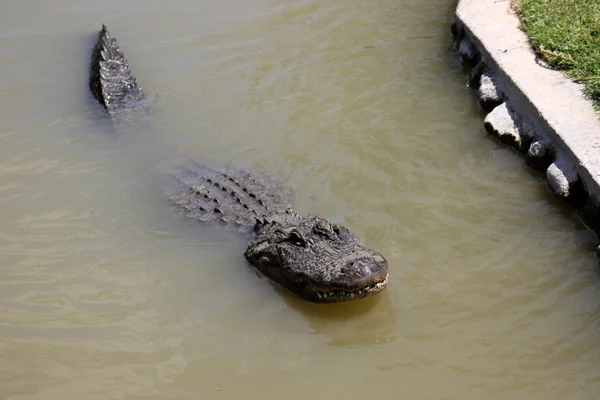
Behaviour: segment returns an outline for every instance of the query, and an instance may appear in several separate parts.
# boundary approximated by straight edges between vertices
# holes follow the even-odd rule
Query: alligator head
[[[322,303],[340,302],[372,296],[385,288],[388,282],[388,265],[384,257],[375,251],[366,247],[354,234],[344,227],[332,224],[321,217],[308,215],[302,216],[290,212],[271,215],[268,219],[257,220],[254,230],[257,237],[247,246],[245,257],[251,265],[268,278],[288,290],[311,302]]]

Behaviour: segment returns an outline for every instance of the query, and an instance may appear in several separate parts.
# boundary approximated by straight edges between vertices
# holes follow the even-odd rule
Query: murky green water
[[[356,0],[86,1],[23,2],[7,0],[0,7],[0,397],[4,399],[465,399],[596,399],[600,394],[600,281],[592,236],[574,214],[548,193],[543,178],[523,167],[521,157],[483,134],[482,115],[465,89],[465,74],[451,48],[450,25],[455,4],[445,0]],[[163,170],[183,156],[229,162],[273,172],[298,189],[297,211],[320,214],[346,225],[389,259],[391,278],[387,291],[369,300],[332,306],[312,306],[281,292],[259,279],[243,262],[244,241],[231,232],[204,227],[175,213],[163,196]],[[87,90],[89,55],[94,38],[103,21],[120,41],[134,72],[153,103],[153,113],[133,131],[116,136]]]

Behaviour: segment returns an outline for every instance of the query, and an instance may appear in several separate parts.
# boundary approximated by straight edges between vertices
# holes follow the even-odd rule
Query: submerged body
[[[238,227],[254,235],[243,255],[254,268],[276,284],[309,301],[321,303],[344,301],[368,297],[384,289],[388,282],[388,263],[382,255],[364,245],[357,237],[344,227],[332,224],[322,217],[309,215],[298,215],[291,210],[291,191],[275,180],[230,167],[216,168],[195,164],[182,169],[174,176],[179,182],[178,190],[171,196],[174,203],[190,217],[205,222],[220,222]],[[103,26],[92,54],[90,90],[112,117],[146,105],[144,95],[132,74],[125,58],[116,41]]]

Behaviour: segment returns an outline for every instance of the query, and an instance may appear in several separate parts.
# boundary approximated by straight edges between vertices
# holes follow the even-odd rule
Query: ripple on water
[[[587,399],[598,395],[598,278],[593,239],[569,209],[548,194],[543,178],[523,167],[522,157],[487,137],[482,127],[482,115],[465,90],[465,74],[452,52],[449,31],[454,5],[442,0],[315,1],[239,0],[167,3],[156,0],[64,2],[39,9],[42,21],[14,1],[0,16],[0,39],[6,51],[0,62],[6,73],[0,76],[0,222],[0,386],[5,397],[34,399],[95,398],[308,398],[333,393],[342,398],[481,399]],[[232,162],[274,173],[298,190],[297,211],[320,214],[345,225],[388,258],[391,282],[382,294],[360,302],[323,307],[300,301],[255,275],[242,258],[246,240],[230,232],[200,226],[175,213],[162,193],[167,167],[185,157]],[[100,14],[120,42],[140,83],[152,99],[153,114],[114,129],[91,98],[86,85],[89,49]]]

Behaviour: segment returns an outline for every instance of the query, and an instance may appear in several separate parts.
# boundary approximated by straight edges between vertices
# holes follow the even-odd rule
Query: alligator
[[[227,226],[234,226],[252,236],[243,256],[255,270],[277,285],[306,300],[316,303],[333,303],[370,297],[386,288],[389,277],[387,260],[379,253],[369,248],[346,228],[314,215],[299,215],[290,208],[291,191],[274,179],[265,175],[254,174],[232,166],[214,167],[197,163],[191,163],[172,174],[177,187],[169,197],[173,204],[187,216],[206,223],[221,223]],[[103,106],[110,117],[114,118],[140,108],[148,107],[144,94],[133,75],[127,61],[116,40],[103,25],[92,53],[91,69],[89,85],[94,96]]]

